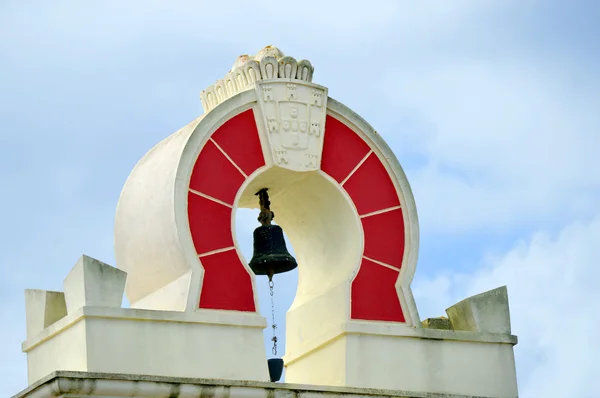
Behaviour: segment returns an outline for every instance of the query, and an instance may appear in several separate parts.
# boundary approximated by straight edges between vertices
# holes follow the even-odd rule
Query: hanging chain
[[[273,344],[272,351],[273,355],[277,355],[277,343],[278,339],[276,335],[277,324],[275,322],[275,316],[274,295],[274,283],[271,279],[269,282],[270,294],[271,298],[272,320],[273,337],[272,338]]]
[[[262,226],[270,226],[275,215],[270,209],[270,203],[269,196],[267,192],[268,188],[264,188],[255,193],[259,198],[260,213],[258,219]],[[278,339],[276,333],[277,325],[275,321],[274,289],[273,274],[273,269],[268,270],[269,282],[269,286],[271,299],[272,321],[273,336],[271,340],[273,343],[272,351],[273,355],[277,355],[277,343]]]

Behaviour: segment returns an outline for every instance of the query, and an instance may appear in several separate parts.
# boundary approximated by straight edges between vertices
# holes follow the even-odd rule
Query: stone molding
[[[52,373],[11,398],[28,398],[75,397],[80,398],[91,397],[114,398],[125,397],[222,398],[346,398],[354,396],[358,398],[370,397],[375,398],[487,398],[480,396],[461,395],[440,393],[416,392],[375,389],[336,387],[245,381],[166,377],[122,374],[58,371]]]
[[[297,351],[286,351],[284,358],[286,367],[318,350],[324,346],[343,336],[348,335],[376,336],[413,339],[432,340],[464,342],[495,344],[508,344],[513,346],[518,344],[518,338],[516,335],[496,333],[484,333],[468,331],[421,328],[412,327],[401,324],[392,325],[385,323],[375,323],[360,321],[347,321],[345,324],[325,331],[315,339],[304,341]]]
[[[256,328],[262,330],[267,326],[265,318],[254,313],[248,313],[228,311],[205,311],[187,312],[165,311],[149,310],[129,308],[87,307],[82,307],[42,330],[21,344],[23,352],[27,352],[84,319],[92,318],[135,321],[168,322],[168,323],[218,325],[236,327]]]

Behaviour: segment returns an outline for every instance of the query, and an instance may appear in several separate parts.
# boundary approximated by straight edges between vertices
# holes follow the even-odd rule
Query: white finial
[[[277,59],[283,58],[284,54],[279,48],[278,48],[272,45],[268,45],[258,52],[254,58],[256,61],[260,62],[263,58],[267,56],[271,56]]]
[[[225,100],[240,92],[253,88],[255,81],[260,80],[283,79],[292,81],[297,80],[312,82],[314,68],[308,60],[297,61],[292,56],[285,56],[281,50],[271,44],[260,50],[254,57],[244,54],[239,56],[226,76],[201,92],[201,99],[204,110],[208,112]]]

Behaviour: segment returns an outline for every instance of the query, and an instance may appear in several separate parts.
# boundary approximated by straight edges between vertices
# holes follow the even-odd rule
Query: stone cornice
[[[357,388],[319,386],[231,380],[184,378],[138,375],[61,371],[57,370],[11,398],[94,397],[113,398],[122,397],[143,397],[196,398],[200,397],[221,398],[309,398],[317,396],[321,398],[350,398],[350,396],[380,398],[486,398],[482,397],[461,395]]]

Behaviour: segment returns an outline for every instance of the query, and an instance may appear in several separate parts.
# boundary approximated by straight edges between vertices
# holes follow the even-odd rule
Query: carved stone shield
[[[259,104],[264,120],[264,129],[267,133],[274,162],[279,166],[297,171],[310,171],[319,169],[323,143],[323,136],[326,112],[327,89],[311,83],[298,81],[291,82],[271,80],[273,81],[260,81],[256,83]]]

